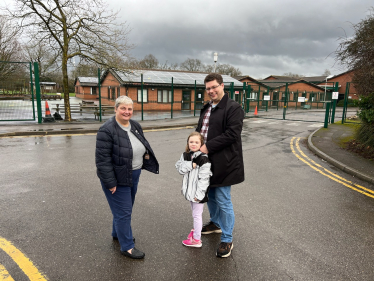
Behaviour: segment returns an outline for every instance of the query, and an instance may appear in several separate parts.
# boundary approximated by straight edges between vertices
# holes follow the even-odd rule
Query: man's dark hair
[[[207,84],[205,83],[209,82],[216,80],[219,84],[221,84],[223,83],[223,79],[221,75],[217,73],[211,73],[207,75],[204,80],[204,84]]]

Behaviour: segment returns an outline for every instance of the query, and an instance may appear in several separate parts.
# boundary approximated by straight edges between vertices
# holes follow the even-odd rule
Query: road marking
[[[30,281],[45,281],[47,280],[45,276],[39,272],[37,268],[35,266],[30,259],[29,259],[19,250],[10,242],[8,241],[4,238],[0,237],[0,249],[1,249],[13,259],[13,260],[27,276],[28,277]],[[13,279],[8,279],[11,280]]]
[[[298,126],[301,124],[299,123],[288,123],[285,125],[292,126]]]
[[[9,273],[1,263],[0,266],[0,281],[14,281],[14,280],[10,275]]]
[[[300,160],[309,166],[316,171],[325,176],[353,190],[372,198],[374,198],[374,191],[370,189],[364,187],[360,185],[354,183],[332,172],[318,164],[304,154],[300,148],[299,143],[300,138],[297,138],[296,142],[295,143],[296,148],[300,154],[301,155],[297,154],[294,148],[294,141],[297,137],[293,137],[291,140],[290,145],[292,153]]]

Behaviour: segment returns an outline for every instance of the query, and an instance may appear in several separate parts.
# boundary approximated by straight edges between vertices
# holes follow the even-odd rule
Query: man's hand
[[[205,144],[200,148],[200,151],[206,154],[210,153],[209,152]]]
[[[116,191],[116,186],[114,187],[110,189],[109,189],[112,193],[113,195]]]

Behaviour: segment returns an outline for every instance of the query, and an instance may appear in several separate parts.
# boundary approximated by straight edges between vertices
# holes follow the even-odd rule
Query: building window
[[[165,90],[158,90],[158,97],[157,99],[158,103],[170,103],[172,100],[172,92],[173,91],[169,90],[163,89]]]
[[[108,90],[107,95],[108,100],[110,100],[110,86],[106,89]]]
[[[148,94],[147,89],[143,89],[143,102],[148,102]],[[141,89],[138,89],[138,93],[137,98],[138,96],[138,102],[140,102],[140,104],[142,100],[141,99]]]
[[[112,88],[111,91],[112,89],[112,96],[111,94],[112,100],[115,100],[116,99],[115,94],[116,88]]]
[[[250,95],[250,99],[253,100],[257,100],[257,92],[251,92]]]
[[[117,87],[117,98],[120,97],[120,87]]]

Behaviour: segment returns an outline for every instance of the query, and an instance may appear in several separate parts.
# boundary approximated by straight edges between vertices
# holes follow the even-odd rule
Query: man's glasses
[[[221,85],[215,85],[217,86],[213,86],[209,88],[206,88],[206,91],[209,92],[211,90],[213,90],[220,86]]]

